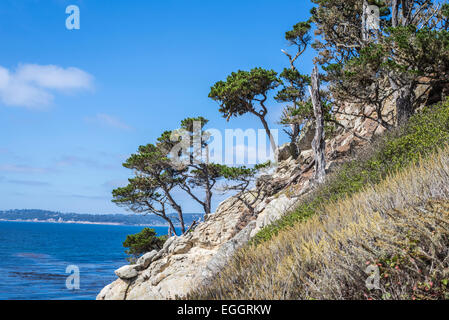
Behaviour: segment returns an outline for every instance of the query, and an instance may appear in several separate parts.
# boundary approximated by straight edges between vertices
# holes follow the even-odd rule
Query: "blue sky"
[[[208,98],[210,87],[233,71],[262,67],[280,72],[287,64],[287,60],[280,50],[288,48],[283,34],[296,23],[307,18],[311,6],[308,1],[288,0],[273,1],[257,0],[233,1],[188,1],[32,0],[1,0],[0,5],[0,37],[3,43],[0,59],[0,210],[30,208],[54,210],[65,212],[120,213],[125,211],[110,202],[112,188],[124,185],[133,172],[121,167],[122,162],[141,145],[153,142],[164,130],[176,128],[182,118],[201,115],[210,119],[209,127],[220,129],[231,128],[263,128],[258,120],[249,115],[226,123],[219,113],[217,104]],[[79,5],[81,17],[81,30],[69,30],[65,28],[66,6]],[[269,124],[275,129],[282,106],[270,100]],[[310,73],[313,52],[309,51],[298,66],[301,71]],[[194,212],[200,209],[186,198],[181,201],[186,211]],[[288,139],[281,133],[281,143]]]

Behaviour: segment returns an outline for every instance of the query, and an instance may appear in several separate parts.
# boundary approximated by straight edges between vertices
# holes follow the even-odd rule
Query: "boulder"
[[[102,300],[106,299],[111,300],[125,300],[127,291],[129,287],[130,283],[128,280],[124,280],[119,278],[114,282],[103,288],[97,297],[98,300]]]
[[[138,271],[136,270],[138,266],[136,265],[128,265],[124,266],[115,271],[115,274],[121,279],[126,279],[124,280],[136,278],[138,274]]]
[[[137,263],[138,268],[142,270],[142,269],[146,269],[154,259],[158,253],[158,251],[156,250],[154,250],[150,252],[145,254],[138,259],[136,265]]]
[[[278,148],[278,152],[277,155],[278,162],[281,162],[286,160],[290,158],[292,155],[290,147],[290,143],[286,143]]]
[[[298,140],[298,148],[300,151],[313,149],[312,148],[312,142],[315,136],[315,126],[314,122],[308,122],[303,128],[301,131],[301,134]]]

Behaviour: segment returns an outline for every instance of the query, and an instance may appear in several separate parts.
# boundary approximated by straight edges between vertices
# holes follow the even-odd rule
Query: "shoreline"
[[[79,221],[57,221],[45,220],[23,219],[12,220],[8,219],[0,219],[0,222],[12,222],[33,223],[42,223],[63,224],[72,224],[93,225],[118,226],[124,226],[145,227],[169,227],[166,225],[153,225],[149,226],[145,224],[136,225],[132,224],[115,223],[101,222]]]

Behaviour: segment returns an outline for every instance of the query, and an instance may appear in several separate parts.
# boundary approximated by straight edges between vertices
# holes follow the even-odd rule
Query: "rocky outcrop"
[[[250,234],[250,238],[254,237],[262,228],[278,220],[286,213],[291,211],[294,207],[298,200],[297,198],[290,198],[283,194],[276,198],[272,199],[268,199],[269,203],[268,204],[262,203],[259,206],[256,210],[259,210],[260,212],[256,220],[255,225]]]
[[[96,298],[100,300],[172,299],[186,295],[191,289],[199,284],[204,283],[225,266],[229,258],[252,238],[257,231],[286,213],[296,203],[297,199],[291,199],[286,194],[270,196],[258,203],[255,210],[258,214],[254,217],[238,198],[233,197],[220,204],[216,213],[206,216],[203,223],[199,224],[194,230],[184,236],[168,238],[161,251],[153,251],[142,256],[135,264],[122,267],[115,272],[118,277],[116,281],[104,288]],[[298,169],[298,162],[290,158],[279,165],[269,179],[273,185],[285,185]]]
[[[194,284],[204,278],[203,271],[207,270],[208,264],[213,257],[219,255],[223,256],[230,255],[237,248],[249,240],[249,236],[243,236],[244,231],[238,232],[237,227],[241,221],[241,217],[247,210],[242,203],[235,198],[230,198],[222,203],[215,214],[205,217],[205,222],[201,223],[191,232],[183,236],[170,238],[159,252],[154,251],[143,256],[138,260],[136,265],[125,266],[117,270],[116,274],[119,278],[113,283],[104,288],[97,297],[97,299],[121,299],[172,299],[178,296],[182,296],[189,292]],[[224,249],[227,243],[228,249]],[[213,269],[210,263],[209,268]]]
[[[216,213],[206,216],[203,222],[185,236],[169,238],[160,251],[153,251],[142,256],[136,264],[122,267],[116,271],[117,280],[104,288],[96,298],[101,300],[105,299],[110,300],[172,299],[183,296],[200,284],[204,284],[222,269],[236,251],[243,246],[263,228],[275,221],[294,208],[302,195],[310,191],[313,186],[311,179],[313,175],[313,152],[310,146],[311,141],[313,130],[306,130],[300,141],[301,153],[295,160],[289,152],[289,145],[284,145],[278,154],[280,161],[274,171],[260,179],[269,182],[264,186],[267,190],[265,198],[258,201],[254,215],[235,197],[225,200],[218,208]],[[337,164],[350,158],[355,148],[370,141],[373,136],[385,130],[374,120],[364,117],[344,115],[337,115],[337,121],[341,123],[332,139],[326,140],[326,156],[328,160],[327,171]],[[343,105],[344,114],[353,114],[359,107],[352,105]],[[394,110],[385,107],[385,118],[391,122],[394,118]],[[363,113],[375,116],[374,110],[366,107]]]
[[[148,268],[149,264],[154,261],[158,254],[158,251],[154,250],[150,252],[145,254],[137,260],[137,264],[141,270]]]
[[[119,269],[115,271],[115,273],[119,278],[127,280],[137,277],[138,273],[137,268],[139,266],[135,265],[126,265],[128,266],[124,266]]]
[[[292,156],[291,151],[290,143],[288,143],[283,145],[278,148],[277,161],[280,162],[284,161],[288,159]]]
[[[252,221],[242,230],[233,238],[225,243],[219,248],[215,254],[207,263],[204,268],[197,273],[195,277],[196,283],[200,283],[205,284],[216,274],[225,266],[236,250],[240,249],[244,245],[250,241],[251,237],[251,232],[256,228],[256,222]]]
[[[302,150],[307,150],[311,149],[311,145],[315,135],[315,126],[313,122],[307,122],[304,127],[301,131],[301,134],[298,140],[298,146],[299,150],[304,151]]]

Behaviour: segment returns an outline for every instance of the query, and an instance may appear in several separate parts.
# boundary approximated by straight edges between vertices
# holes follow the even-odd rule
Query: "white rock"
[[[250,238],[251,231],[255,228],[257,222],[252,221],[242,230],[233,238],[220,247],[216,253],[209,261],[204,269],[200,271],[197,277],[201,278],[202,282],[206,281],[211,278],[221,270],[225,266],[236,250],[242,247],[249,242]]]
[[[215,214],[211,214],[206,221],[198,225],[192,232],[185,236],[171,238],[164,244],[164,248],[157,253],[144,271],[138,272],[140,266],[126,266],[120,269],[116,273],[121,279],[106,287],[97,298],[101,300],[118,299],[124,298],[129,299],[173,299],[177,296],[182,297],[195,287],[198,280],[196,276],[207,264],[210,259],[216,254],[220,247],[235,236],[236,227],[240,224],[240,219],[247,209],[237,198],[230,198],[221,203]],[[124,278],[130,285],[124,290]],[[147,262],[143,259],[149,259],[149,255],[138,262]],[[122,293],[126,292],[126,296]]]
[[[145,269],[151,264],[158,253],[158,251],[156,250],[154,250],[150,252],[145,254],[138,259],[137,262],[138,268],[143,269]]]
[[[250,236],[253,237],[264,227],[268,225],[281,218],[285,214],[289,212],[289,211],[293,209],[298,200],[289,198],[285,195],[282,195],[277,198],[272,200],[259,215],[256,221],[256,226],[252,231]],[[260,208],[263,204],[260,204],[259,207]]]
[[[138,273],[136,269],[137,267],[137,265],[127,265],[125,266],[124,266],[115,271],[115,273],[119,278],[124,279],[132,279],[136,277],[137,277]]]

